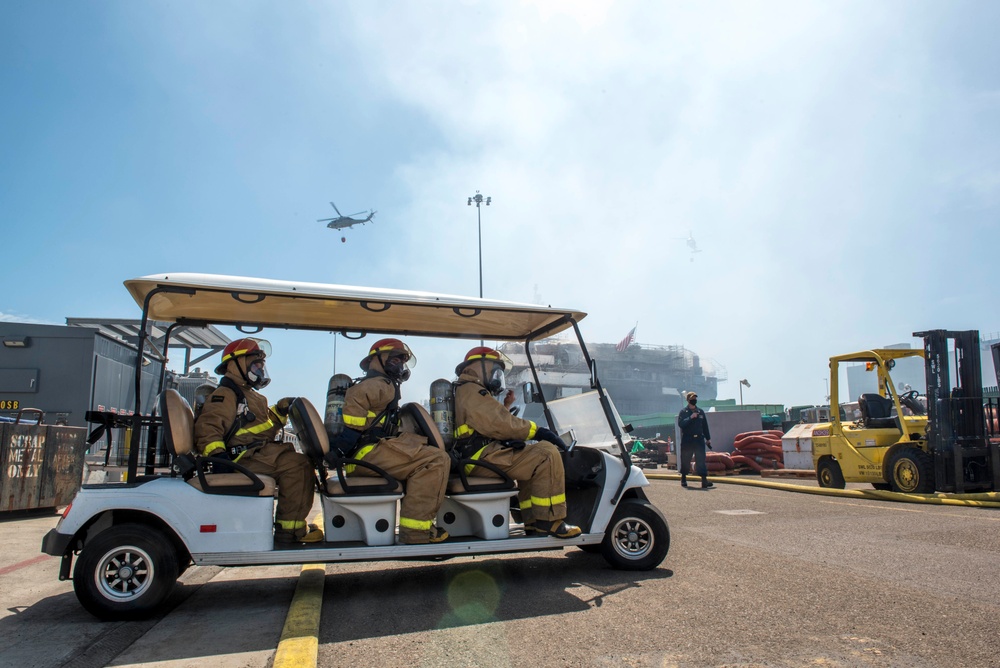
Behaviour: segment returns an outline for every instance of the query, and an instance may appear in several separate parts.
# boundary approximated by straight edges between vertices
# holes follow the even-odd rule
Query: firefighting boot
[[[322,528],[321,528],[315,524],[309,524],[305,529],[303,534],[297,537],[298,542],[309,543],[320,542],[324,540],[324,534]]]
[[[551,521],[535,521],[536,535],[547,535],[565,539],[573,537],[582,533],[580,527],[569,524],[562,520],[555,520]]]
[[[401,529],[398,536],[400,544],[418,544],[437,543],[442,542],[450,536],[447,531],[436,526],[432,525],[430,529],[426,531],[418,531]]]

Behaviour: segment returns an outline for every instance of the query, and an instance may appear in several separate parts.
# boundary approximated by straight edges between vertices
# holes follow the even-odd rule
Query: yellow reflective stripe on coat
[[[459,439],[471,436],[475,433],[473,429],[467,424],[464,424],[455,429],[454,434],[455,438]]]
[[[532,496],[530,499],[531,503],[535,505],[546,507],[566,503],[565,494],[560,494],[555,496],[546,498]]]
[[[404,517],[400,517],[399,524],[401,528],[406,528],[416,530],[430,530],[432,526],[432,520],[416,520]]]
[[[221,441],[214,441],[207,444],[203,452],[203,456],[211,456],[211,453],[217,450],[221,449],[225,450],[225,444]]]
[[[537,425],[533,421],[529,421],[531,425],[527,438],[529,440],[533,439],[537,431]]]
[[[277,523],[282,529],[291,530],[302,528],[306,526],[306,522],[303,520],[278,520]]]
[[[524,510],[529,509],[532,507],[532,503],[530,499],[531,498],[520,501],[519,505],[520,509]]]
[[[353,457],[353,459],[360,460],[372,450],[375,446],[375,444],[362,447]],[[354,465],[345,465],[344,470],[345,474],[349,475],[355,470],[356,466]]]
[[[269,420],[247,428],[241,429],[236,432],[235,437],[249,433],[255,435],[261,433],[277,426],[269,418]]]
[[[269,408],[270,413],[279,421],[282,426],[287,425],[287,415],[283,416],[279,413],[276,406],[271,405]]]
[[[474,460],[478,460],[481,456],[483,452],[488,446],[483,446],[471,457],[468,459]],[[467,476],[472,474],[472,470],[476,467],[473,463],[465,466],[465,472]]]
[[[364,428],[368,420],[375,418],[377,414],[369,410],[366,417],[354,416],[346,414],[346,413],[342,415],[345,424],[354,427],[359,427]]]
[[[359,427],[363,428],[368,420],[363,417],[357,417],[351,416],[347,414],[343,414],[343,418],[345,425],[353,427]]]

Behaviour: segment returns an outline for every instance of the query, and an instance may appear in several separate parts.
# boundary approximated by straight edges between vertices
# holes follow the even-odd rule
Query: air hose
[[[709,476],[709,480],[715,483],[743,485],[792,492],[830,496],[876,500],[943,505],[990,508],[1000,508],[1000,492],[991,492],[968,494],[949,494],[945,493],[923,494],[910,494],[876,490],[835,489],[766,481],[756,478],[748,478],[732,476]],[[680,480],[680,475],[676,473],[646,473],[647,479],[664,480]]]

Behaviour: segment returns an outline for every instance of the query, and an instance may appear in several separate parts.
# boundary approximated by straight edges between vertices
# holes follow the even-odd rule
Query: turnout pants
[[[369,449],[364,448],[354,457],[381,468],[393,477],[405,482],[405,494],[400,503],[400,537],[408,539],[423,539],[429,537],[434,518],[444,499],[452,460],[443,449],[427,445],[425,437],[404,433],[397,437],[381,440]],[[377,475],[362,467],[356,467],[351,475],[362,476]]]
[[[249,450],[237,460],[239,464],[258,474],[271,476],[276,479],[278,495],[276,520],[282,530],[290,531],[300,537],[307,532],[305,520],[314,503],[314,470],[307,457],[295,451],[291,443],[270,442],[260,447]]]
[[[534,444],[527,444],[523,449],[515,449],[496,442],[487,445],[478,458],[495,466],[518,482],[518,499],[524,524],[530,524],[537,520],[544,521],[564,520],[567,514],[565,494],[565,474],[560,452],[556,446],[546,441],[540,441]],[[496,477],[495,473],[483,467],[474,467],[472,475]]]
[[[705,447],[703,443],[682,443],[680,447],[680,455],[678,459],[678,468],[681,475],[686,476],[689,471],[691,460],[693,456],[695,460],[695,469],[698,475],[703,478],[707,478],[706,455]]]

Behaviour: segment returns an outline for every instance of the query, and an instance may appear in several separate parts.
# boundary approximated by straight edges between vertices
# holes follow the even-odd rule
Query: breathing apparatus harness
[[[488,444],[497,443],[504,447],[519,450],[523,449],[526,445],[523,440],[498,440],[487,437],[474,431],[470,436],[456,438],[450,452],[454,461],[466,460]],[[494,395],[490,387],[486,386],[481,382],[470,380],[453,382],[453,396],[457,394],[458,387],[465,384],[479,385],[482,389],[478,390],[482,396]],[[485,362],[482,369],[485,377]]]
[[[360,448],[377,443],[380,439],[396,437],[399,433],[399,402],[401,397],[400,382],[386,374],[372,370],[365,376],[352,381],[351,387],[366,380],[379,377],[387,379],[394,387],[394,398],[373,418],[371,426],[361,432],[345,426],[337,438],[330,442],[330,449],[342,457],[349,458]]]

